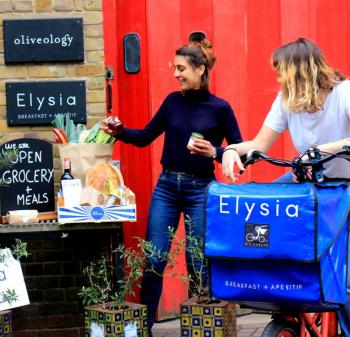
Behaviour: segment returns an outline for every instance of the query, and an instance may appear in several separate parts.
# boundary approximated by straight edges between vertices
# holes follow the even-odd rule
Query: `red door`
[[[211,90],[219,96],[229,101],[234,109],[244,138],[248,139],[254,136],[260,127],[278,90],[278,86],[270,64],[270,55],[276,47],[302,36],[314,40],[324,51],[330,63],[346,74],[350,72],[349,43],[349,25],[350,2],[346,0],[331,1],[327,0],[270,0],[266,1],[252,0],[174,0],[170,1],[152,0],[104,0],[105,47],[106,65],[114,67],[113,94],[113,114],[118,115],[128,127],[143,127],[154,114],[164,98],[170,91],[177,90],[177,84],[173,78],[173,70],[172,63],[175,49],[186,43],[191,32],[202,31],[212,40],[217,57],[217,63],[213,74]],[[128,145],[116,144],[116,155],[121,161],[121,167],[126,183],[137,194],[138,222],[124,226],[125,241],[131,245],[135,236],[143,236],[145,232],[148,206],[152,190],[160,170],[160,159],[162,147],[162,139],[157,139],[151,146],[141,149]],[[178,311],[180,301],[186,297],[186,290],[173,280],[166,280],[159,312],[163,317]],[[136,73],[127,73],[124,68],[123,39],[127,33],[136,33],[140,40],[140,71]],[[263,164],[256,166],[244,175],[241,183],[249,180],[270,181],[284,172],[282,168],[267,167]],[[287,134],[273,148],[270,154],[290,158],[295,154]],[[217,176],[221,179],[219,170]]]

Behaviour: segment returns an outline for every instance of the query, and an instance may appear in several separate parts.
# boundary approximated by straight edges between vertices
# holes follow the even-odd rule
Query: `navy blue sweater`
[[[217,160],[221,162],[224,148],[220,147],[225,137],[229,145],[243,141],[233,111],[228,102],[219,98],[207,91],[201,90],[190,90],[183,94],[180,92],[173,92],[168,95],[151,121],[142,129],[125,128],[123,133],[117,138],[125,143],[130,143],[140,147],[147,146],[160,135],[165,131],[165,136],[161,162],[163,169],[173,170],[179,172],[185,172],[202,175],[212,175],[214,168],[213,159],[198,155],[191,154],[187,147],[188,141],[192,132],[200,132],[217,150]]]

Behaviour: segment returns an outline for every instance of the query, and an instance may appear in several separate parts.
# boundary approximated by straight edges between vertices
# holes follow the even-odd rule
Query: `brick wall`
[[[50,126],[8,127],[6,117],[6,106],[5,83],[9,81],[33,81],[38,80],[42,81],[59,80],[86,80],[87,100],[87,109],[88,127],[94,124],[104,116],[106,112],[105,100],[104,59],[104,47],[102,18],[102,0],[32,0],[22,1],[18,0],[8,1],[0,0],[0,144],[24,136],[38,138],[54,142],[54,138]],[[81,63],[45,63],[5,65],[4,60],[3,31],[3,19],[33,19],[56,18],[73,18],[82,16],[84,23],[84,37],[85,61]]]
[[[61,233],[45,233],[25,234],[21,236],[22,240],[28,243],[28,249],[30,256],[22,259],[21,263],[30,301],[30,305],[13,309],[13,337],[58,337],[62,336],[73,337],[83,337],[84,324],[83,315],[83,308],[80,299],[77,294],[84,283],[83,268],[87,266],[89,262],[98,259],[103,255],[110,258],[112,230],[106,228],[105,230],[67,231],[68,236],[63,238]],[[13,239],[9,237],[7,239],[1,238],[1,246],[6,245],[10,247],[13,243]]]
[[[87,120],[88,129],[104,116],[106,112],[105,97],[104,45],[102,19],[102,0],[18,0],[8,1],[0,0],[0,143],[4,143],[17,138],[28,137],[38,138],[54,143],[54,139],[50,125],[44,126],[7,126],[5,82],[77,80],[86,80]],[[89,260],[110,252],[111,232],[94,230],[72,232],[64,239],[45,233],[40,234],[28,240],[24,237],[23,239],[28,242],[31,256],[27,259],[22,264],[31,304],[27,306],[13,310],[13,319],[14,337],[51,337],[68,336],[76,337],[83,336],[82,330],[83,324],[81,301],[77,298],[77,293],[82,284],[82,270]],[[85,62],[75,63],[33,63],[5,65],[4,58],[3,29],[3,19],[22,19],[73,18],[82,16],[84,24],[84,42]],[[59,160],[54,158],[55,179],[56,183],[61,175]],[[7,235],[8,239],[0,238],[0,247],[5,246],[15,238]],[[54,156],[57,157],[57,148],[54,147]]]

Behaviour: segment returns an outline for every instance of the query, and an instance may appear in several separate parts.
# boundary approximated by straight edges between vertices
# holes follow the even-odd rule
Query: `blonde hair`
[[[184,56],[193,68],[197,68],[202,65],[206,66],[204,72],[201,78],[201,84],[200,88],[207,90],[209,89],[210,81],[210,71],[213,67],[216,61],[216,57],[212,50],[212,44],[208,39],[204,39],[200,41],[192,41],[188,44],[183,46],[176,51],[176,55]]]
[[[333,69],[326,61],[322,52],[318,46],[312,42],[303,38],[299,38],[298,40],[280,47],[273,52],[272,57],[272,63],[278,75],[282,88],[282,101],[286,110],[294,112],[305,111],[313,112],[322,109],[325,99],[325,92],[329,91],[337,84],[346,79],[341,73]]]

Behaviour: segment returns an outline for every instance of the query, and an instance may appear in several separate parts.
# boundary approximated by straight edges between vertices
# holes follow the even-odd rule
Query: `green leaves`
[[[2,294],[2,302],[6,302],[10,304],[10,305],[18,300],[18,295],[16,293],[15,289],[7,289],[2,293],[0,293],[1,296]]]
[[[17,156],[18,152],[16,149],[6,150],[2,149],[0,152],[0,169],[4,169],[9,168],[13,165],[11,164],[16,161]],[[0,180],[0,186],[7,186],[1,178]]]
[[[110,144],[114,143],[116,139],[110,135],[107,134],[103,131],[98,128],[103,125],[102,124],[101,122],[98,122],[90,129],[88,134],[86,138],[84,140],[85,143],[103,143]]]
[[[19,260],[23,257],[28,257],[29,255],[27,248],[27,243],[22,241],[19,239],[15,239],[15,244],[12,246],[11,251],[18,261]]]
[[[113,268],[110,261],[103,257],[99,261],[91,262],[89,266],[84,269],[84,273],[88,280],[88,286],[82,287],[79,293],[84,305],[97,304],[113,301],[113,309],[121,309],[127,295],[135,296],[134,288],[141,288],[141,280],[144,271],[153,272],[160,276],[152,265],[152,256],[162,261],[167,262],[166,275],[172,277],[179,279],[188,286],[191,284],[190,290],[192,296],[197,296],[198,304],[208,297],[209,293],[203,279],[203,274],[207,267],[207,261],[204,256],[203,249],[203,241],[202,237],[194,236],[192,230],[193,224],[192,220],[189,216],[185,216],[185,222],[189,229],[186,238],[178,238],[174,229],[169,228],[168,233],[169,237],[172,242],[172,250],[169,252],[158,249],[153,243],[137,237],[137,249],[131,248],[127,248],[123,245],[118,246],[113,253],[117,253],[124,262],[123,273],[123,278],[117,281],[115,289],[113,289],[112,282]],[[177,268],[178,263],[177,258],[182,252],[186,252],[190,259],[194,271],[192,275],[190,274],[179,272]],[[146,258],[148,258],[148,263],[145,265]]]
[[[59,129],[63,130],[64,134],[67,136],[69,143],[78,143],[79,141],[80,133],[87,128],[86,127],[86,126],[82,124],[78,124],[76,127],[74,123],[70,118],[69,114],[67,113],[65,114],[59,114],[55,116],[55,118],[52,123],[53,124],[55,129]]]
[[[13,161],[15,161],[17,157],[18,152],[16,149],[6,150],[2,149],[2,150],[0,153],[0,168],[3,169],[11,167]]]
[[[193,220],[187,215],[185,215],[185,223],[188,228],[187,234],[185,238],[179,238],[176,234],[174,228],[168,228],[168,235],[172,243],[172,248],[169,252],[160,250],[151,242],[138,238],[138,246],[143,252],[145,256],[151,257],[155,257],[159,260],[167,262],[167,267],[164,272],[167,276],[178,279],[187,286],[191,286],[189,289],[192,296],[197,296],[198,303],[201,303],[203,297],[207,298],[209,295],[209,290],[204,281],[203,276],[203,272],[207,270],[208,266],[208,262],[204,255],[203,250],[204,245],[202,237],[196,236],[193,233]],[[189,263],[192,265],[193,274],[181,273],[178,268],[178,256],[184,252],[190,259]],[[147,271],[153,272],[159,275],[151,264],[151,258],[147,267]]]
[[[61,143],[60,137],[57,137],[57,130],[61,130],[62,134],[66,135],[69,143],[98,143],[113,144],[116,140],[115,138],[107,134],[103,131],[98,128],[102,126],[102,122],[97,122],[89,131],[84,124],[79,124],[75,125],[73,121],[70,117],[68,113],[56,115],[52,123],[54,127],[53,131],[56,137],[56,142]]]
[[[113,289],[112,285],[114,268],[112,267],[111,262],[104,257],[96,261],[90,263],[83,271],[84,275],[87,277],[89,285],[87,286],[83,286],[78,294],[82,299],[84,305],[101,304],[112,301],[113,303],[112,309],[121,309],[127,295],[135,296],[134,286],[140,287],[143,268],[145,257],[142,252],[138,252],[132,248],[127,248],[120,244],[113,253],[119,253],[120,258],[124,260],[124,265],[128,267],[123,268],[124,275],[122,279],[117,281],[116,289]]]

